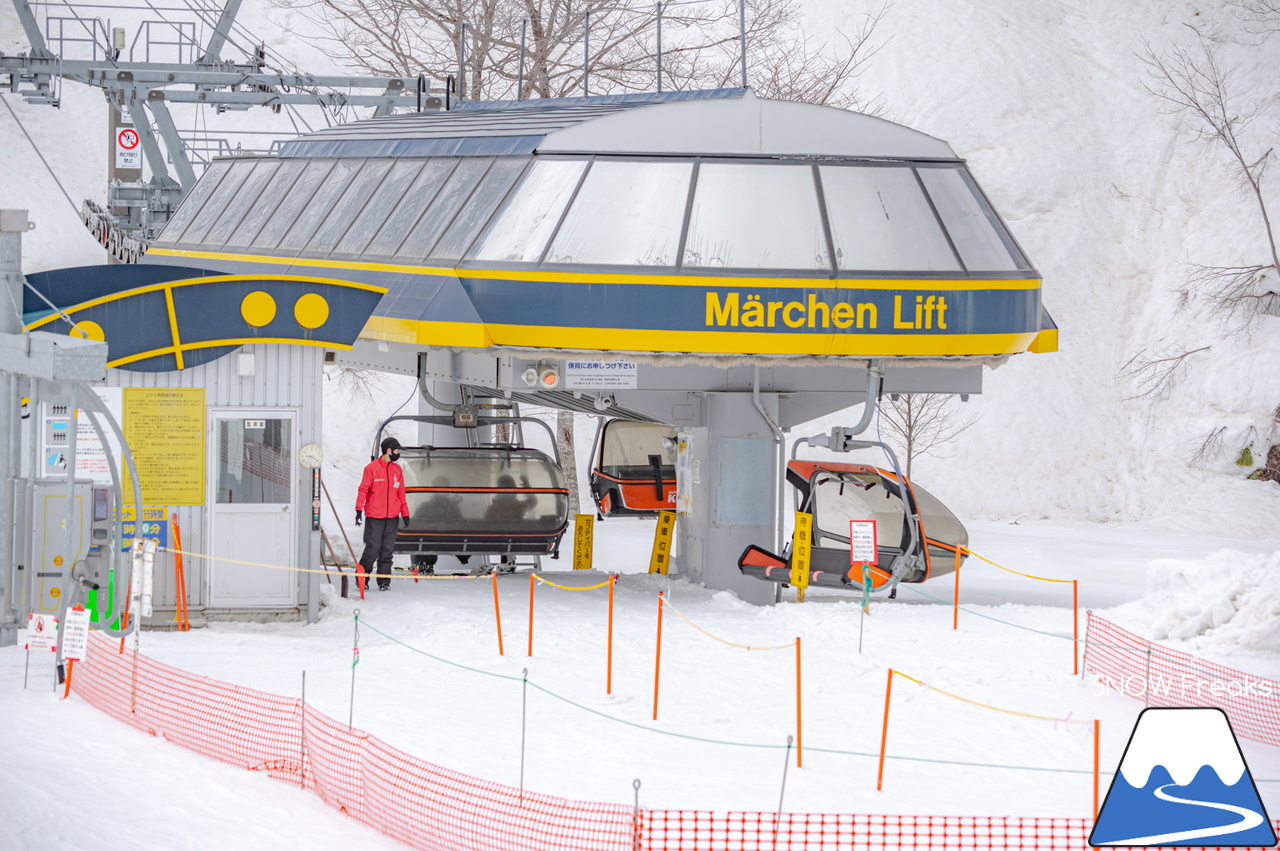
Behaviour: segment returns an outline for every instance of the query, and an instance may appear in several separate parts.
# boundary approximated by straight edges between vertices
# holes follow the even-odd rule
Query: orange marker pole
[[[496,572],[491,575],[495,614],[495,621],[498,643],[499,655],[504,655],[501,621],[498,590],[496,582],[497,575]]]
[[[177,621],[179,631],[189,631],[187,592],[185,582],[185,573],[178,515],[176,513],[170,516],[174,534],[175,564],[175,591],[176,595],[175,608],[175,621]]]
[[[886,690],[885,704],[879,760],[877,783],[877,791],[881,791],[883,777],[887,738],[892,682],[894,672],[891,667],[888,671]]]
[[[67,698],[70,692],[71,682],[74,665],[74,660],[68,660],[67,665],[67,671],[64,689],[63,699]]]
[[[529,582],[529,615],[528,638],[528,646],[527,655],[532,657],[533,633],[534,599],[535,591],[535,576],[531,572]]]
[[[1078,614],[1078,580],[1072,580],[1073,600],[1072,608],[1073,616],[1073,675],[1079,675],[1079,655]]]
[[[655,658],[655,674],[653,708],[652,720],[657,720],[658,714],[659,679],[660,667],[662,623],[664,600],[664,593],[659,591],[658,601],[657,636]]]
[[[1093,817],[1095,821],[1099,812],[1099,751],[1100,729],[1100,721],[1095,719],[1093,723],[1094,742],[1093,757]]]
[[[795,642],[796,696],[797,715],[796,720],[796,745],[797,767],[802,767],[802,716],[801,685],[801,639],[798,635]]]
[[[613,630],[615,590],[617,575],[610,576],[608,603],[607,650],[606,694],[611,694]]]
[[[958,629],[958,599],[960,583],[961,555],[961,549],[958,544],[955,548],[955,556],[953,610],[953,630]]]

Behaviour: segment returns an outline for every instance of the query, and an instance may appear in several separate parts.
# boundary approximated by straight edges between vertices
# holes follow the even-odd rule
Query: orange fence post
[[[615,590],[617,575],[610,576],[608,604],[607,653],[606,694],[611,694],[612,662],[613,627]]]
[[[658,607],[657,630],[657,634],[655,658],[655,675],[652,719],[657,721],[658,713],[659,678],[660,668],[661,644],[662,628],[662,621],[664,601],[664,596],[663,592],[659,592]]]
[[[495,615],[495,621],[498,643],[499,655],[504,655],[502,631],[500,613],[499,598],[497,584],[497,574],[495,570],[491,575]]]
[[[796,703],[797,708],[796,723],[796,742],[797,768],[802,767],[802,716],[801,685],[801,639],[798,635],[795,641]]]
[[[66,699],[69,695],[74,664],[74,660],[68,660],[66,676],[64,687],[63,699]]]
[[[960,585],[961,553],[961,547],[957,545],[955,548],[955,556],[953,610],[953,630],[958,629],[958,598]]]
[[[532,656],[533,634],[534,601],[535,589],[535,575],[531,573],[529,580],[529,612],[528,643],[527,656]]]
[[[882,791],[882,785],[887,738],[892,682],[894,672],[891,667],[888,671],[886,690],[885,705],[882,729],[882,735],[879,756],[879,762],[877,782],[877,791]]]
[[[1100,720],[1095,719],[1093,723],[1094,740],[1093,757],[1093,819],[1096,820],[1099,812],[1099,750],[1100,728]]]
[[[189,625],[187,595],[181,538],[177,513],[170,516],[174,534],[175,566],[175,619],[179,631],[189,631]]]
[[[1079,640],[1078,629],[1079,625],[1078,620],[1078,580],[1072,580],[1073,600],[1072,606],[1073,618],[1073,675],[1079,675]]]

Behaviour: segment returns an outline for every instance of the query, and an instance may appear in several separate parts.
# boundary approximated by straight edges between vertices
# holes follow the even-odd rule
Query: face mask
[[[390,454],[390,460],[397,463],[400,458],[400,452],[398,451],[392,450]]]

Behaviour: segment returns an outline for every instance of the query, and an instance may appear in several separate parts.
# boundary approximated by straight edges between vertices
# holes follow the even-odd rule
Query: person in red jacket
[[[364,527],[364,550],[359,560],[363,573],[372,575],[375,559],[377,563],[377,579],[379,590],[385,591],[389,589],[393,554],[397,533],[397,520],[402,518],[405,527],[409,527],[410,519],[406,498],[403,472],[398,463],[402,446],[395,437],[387,437],[381,443],[382,455],[366,465],[358,490],[356,504],[356,526],[361,525],[362,518],[367,517]]]

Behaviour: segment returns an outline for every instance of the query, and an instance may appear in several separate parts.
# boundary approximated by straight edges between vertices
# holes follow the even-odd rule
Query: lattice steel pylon
[[[264,106],[276,113],[301,106],[322,107],[327,122],[339,123],[353,107],[374,107],[374,115],[388,115],[396,108],[422,111],[442,108],[425,77],[318,76],[300,72],[280,57],[269,56],[266,47],[235,21],[242,0],[229,0],[219,9],[205,0],[180,0],[180,6],[114,4],[112,11],[136,30],[130,43],[126,28],[92,15],[101,6],[78,6],[76,0],[12,0],[31,49],[23,55],[0,55],[0,92],[20,95],[26,102],[61,107],[63,80],[100,88],[110,106],[108,142],[114,150],[108,158],[108,188],[106,206],[86,199],[80,218],[116,262],[136,262],[199,177],[196,170],[221,153],[254,151],[253,142],[266,143],[261,153],[271,153],[272,135],[294,135],[295,131],[276,134],[260,131],[205,134],[202,138],[183,138],[169,104],[212,106],[218,114]],[[229,45],[245,53],[241,62],[221,58]],[[70,58],[68,52],[88,54],[87,58]],[[159,56],[176,61],[152,61]]]

